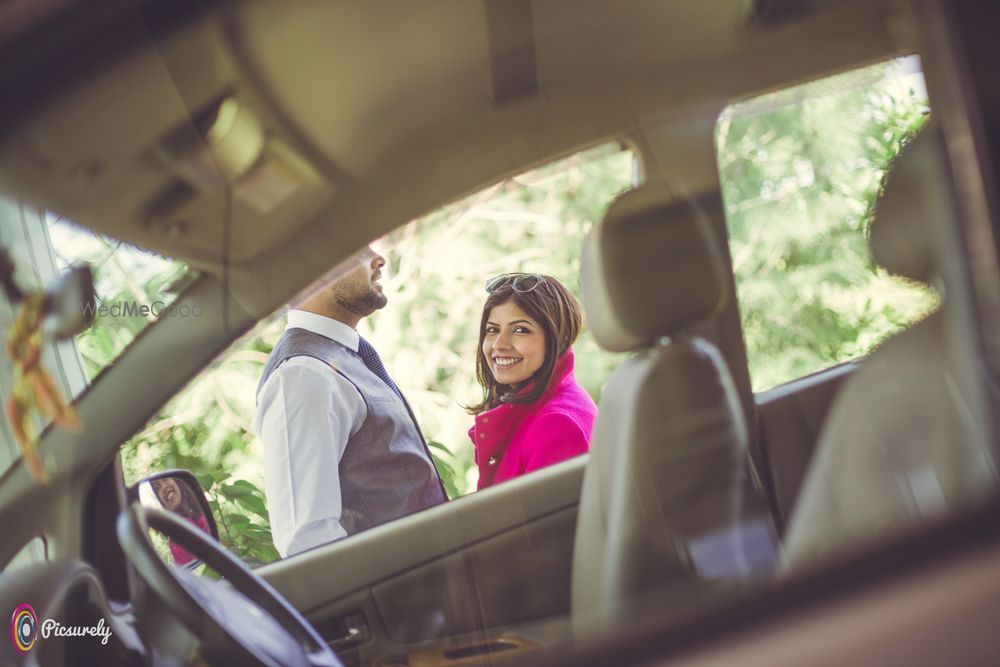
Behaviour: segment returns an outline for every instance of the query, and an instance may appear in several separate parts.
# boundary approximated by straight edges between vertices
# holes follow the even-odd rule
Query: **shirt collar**
[[[312,332],[330,339],[357,353],[360,337],[357,331],[351,327],[335,319],[307,311],[295,309],[290,309],[287,313],[287,324],[286,329],[299,328]]]

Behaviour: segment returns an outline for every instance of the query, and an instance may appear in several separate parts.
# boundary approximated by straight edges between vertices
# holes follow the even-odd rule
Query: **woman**
[[[176,480],[172,477],[163,477],[152,480],[152,486],[155,493],[164,508],[184,518],[197,526],[211,536],[211,532],[203,512],[192,491],[185,482]],[[195,558],[192,554],[172,540],[169,540],[169,549],[176,565],[191,565]]]
[[[485,283],[488,296],[482,313],[477,360],[477,377],[484,391],[483,401],[469,409],[476,417],[469,434],[473,442],[481,489],[584,453],[588,448],[597,408],[592,399],[574,378],[572,345],[582,327],[583,319],[581,306],[562,284],[550,276],[522,273],[499,275]]]

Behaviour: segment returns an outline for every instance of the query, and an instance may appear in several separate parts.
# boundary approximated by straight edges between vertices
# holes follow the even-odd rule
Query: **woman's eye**
[[[496,327],[492,327],[492,326],[486,328],[486,333],[489,334],[494,334],[498,333],[498,328]]]
[[[525,334],[531,333],[530,329],[529,329],[525,327],[517,327],[514,329],[514,333]]]

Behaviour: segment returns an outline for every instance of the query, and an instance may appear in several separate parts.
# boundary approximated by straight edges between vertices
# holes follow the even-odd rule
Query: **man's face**
[[[385,258],[369,246],[357,253],[350,262],[356,267],[329,286],[330,297],[340,307],[363,318],[387,305],[387,298],[384,294],[380,281],[382,274],[381,270],[385,263]]]

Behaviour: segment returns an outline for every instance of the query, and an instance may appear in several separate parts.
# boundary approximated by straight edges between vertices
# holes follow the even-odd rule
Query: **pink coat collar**
[[[560,358],[555,367],[547,390],[533,403],[506,403],[476,416],[474,425],[469,431],[469,436],[474,442],[476,464],[480,464],[492,457],[501,458],[517,425],[544,405],[550,397],[574,382],[574,358],[572,348]]]

